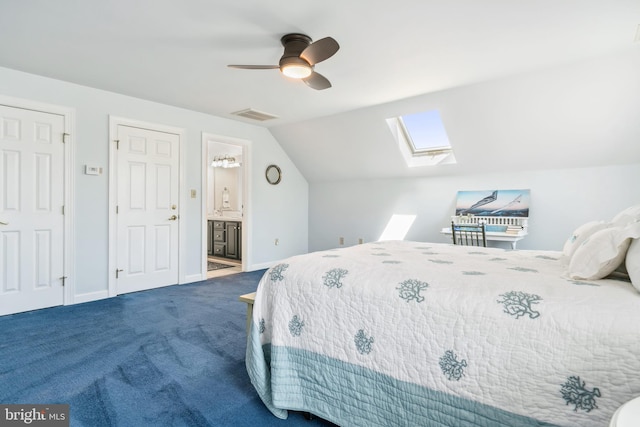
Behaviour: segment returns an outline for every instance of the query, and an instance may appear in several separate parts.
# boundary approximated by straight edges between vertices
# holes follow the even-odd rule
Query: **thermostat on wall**
[[[102,173],[102,168],[97,166],[95,166],[85,165],[85,174],[88,175],[101,175]]]

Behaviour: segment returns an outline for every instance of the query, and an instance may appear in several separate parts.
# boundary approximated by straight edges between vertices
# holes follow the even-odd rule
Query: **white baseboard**
[[[252,271],[264,269],[267,269],[278,263],[278,261],[273,261],[264,263],[257,264],[253,264],[249,266],[248,266],[246,271]]]
[[[108,290],[102,290],[104,291],[99,291],[75,295],[72,303],[70,304],[75,304],[89,302],[109,298]]]
[[[184,277],[184,281],[179,284],[186,284],[206,280],[206,275],[204,278],[202,274],[198,273],[198,274],[189,275]]]

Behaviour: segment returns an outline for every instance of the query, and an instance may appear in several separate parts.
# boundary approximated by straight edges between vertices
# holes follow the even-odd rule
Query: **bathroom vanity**
[[[242,237],[241,233],[242,225],[240,221],[228,219],[221,218],[208,221],[208,254],[212,256],[222,257],[237,260],[241,260],[241,245]]]

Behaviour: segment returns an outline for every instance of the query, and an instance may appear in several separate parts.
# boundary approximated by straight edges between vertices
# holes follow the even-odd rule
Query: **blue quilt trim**
[[[256,387],[264,402],[275,415],[281,418],[286,417],[286,410],[307,411],[339,425],[383,426],[396,425],[442,427],[510,427],[557,426],[479,403],[395,379],[380,373],[319,354],[295,348],[266,345],[261,349],[270,361],[271,368],[262,372],[266,381]],[[254,363],[247,360],[247,368]]]

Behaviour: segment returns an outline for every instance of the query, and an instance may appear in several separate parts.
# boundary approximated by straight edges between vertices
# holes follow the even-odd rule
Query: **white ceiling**
[[[346,111],[558,63],[570,61],[628,47],[633,40],[640,20],[640,0],[539,0],[526,2],[509,0],[384,0],[324,0],[320,1],[250,0],[229,1],[217,0],[1,0],[0,5],[0,66],[11,68],[226,117],[232,112],[250,107],[281,117],[263,125],[272,126]],[[228,70],[227,64],[277,64],[282,52],[279,37],[288,32],[303,32],[315,40],[332,35],[342,47],[334,57],[317,65],[316,70],[331,80],[333,88],[316,92],[300,82],[289,81],[276,70]]]
[[[565,64],[639,47],[634,40],[640,21],[640,0],[538,0],[534,1],[494,0],[324,0],[320,1],[250,0],[0,0],[0,66],[269,127],[307,178],[320,179],[322,172],[300,157],[321,150],[326,139],[316,139],[298,125],[312,120],[320,132],[322,123],[334,129],[323,137],[335,138],[344,122],[335,115],[456,87]],[[279,37],[290,32],[303,32],[315,40],[331,35],[342,47],[334,57],[317,65],[315,70],[329,79],[334,87],[318,92],[299,82],[286,79],[276,70],[240,70],[227,68],[226,64],[276,64],[283,52]],[[280,117],[263,123],[231,116],[230,112],[251,108]],[[350,139],[370,137],[371,129],[362,134],[347,128]],[[370,163],[362,173],[351,177],[374,175],[375,163]],[[304,136],[307,148],[294,147]]]

